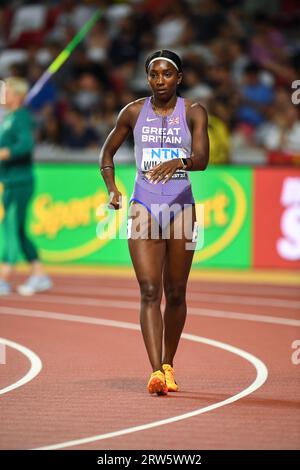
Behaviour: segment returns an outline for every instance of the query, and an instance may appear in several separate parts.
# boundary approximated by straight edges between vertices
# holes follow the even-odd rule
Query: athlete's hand
[[[111,209],[118,210],[122,208],[122,194],[116,189],[115,191],[111,191],[110,194],[110,199],[107,207]]]
[[[155,184],[161,181],[162,180],[163,184],[164,184],[171,179],[171,178],[177,170],[182,168],[182,163],[180,159],[176,157],[176,159],[164,162],[165,163],[160,163],[146,173],[146,177],[148,178],[150,182]]]

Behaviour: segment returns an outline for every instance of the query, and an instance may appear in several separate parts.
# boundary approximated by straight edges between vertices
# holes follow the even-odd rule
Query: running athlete
[[[113,157],[130,132],[134,135],[137,171],[134,189],[130,202],[128,225],[128,241],[130,254],[141,293],[140,322],[147,353],[153,370],[147,385],[149,393],[160,395],[178,391],[179,387],[175,380],[173,362],[186,319],[186,288],[195,246],[195,233],[196,223],[195,204],[188,175],[189,171],[202,171],[206,169],[209,158],[209,145],[207,129],[207,113],[199,103],[193,103],[177,95],[177,88],[182,80],[182,64],[180,59],[174,52],[162,50],[152,54],[146,59],[145,66],[148,82],[152,92],[151,96],[134,101],[121,110],[114,128],[106,139],[100,154],[100,167],[110,198],[109,206],[117,211],[121,206],[121,194],[115,183]],[[161,312],[162,291],[165,295],[166,303],[163,318]]]

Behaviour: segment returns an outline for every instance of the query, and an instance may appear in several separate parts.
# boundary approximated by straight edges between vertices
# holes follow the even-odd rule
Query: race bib
[[[163,148],[157,147],[159,148],[143,148],[141,167],[142,172],[145,173],[147,172],[160,163],[163,163],[170,160],[181,158],[187,158],[186,151],[182,148],[167,148],[161,147]],[[172,177],[172,179],[179,179],[186,178],[187,174],[185,170],[177,170],[175,174]]]

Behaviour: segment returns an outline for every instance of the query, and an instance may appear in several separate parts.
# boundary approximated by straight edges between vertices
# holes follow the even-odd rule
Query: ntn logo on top
[[[187,155],[185,150],[182,148],[174,148],[159,147],[155,148],[143,148],[143,161],[144,159],[159,160],[171,160],[175,158],[186,158]]]
[[[186,151],[182,148],[163,148],[165,147],[159,148],[143,148],[143,153],[141,165],[141,169],[144,171],[147,171],[152,168],[158,164],[162,162],[173,160],[173,159],[184,158],[186,157]]]

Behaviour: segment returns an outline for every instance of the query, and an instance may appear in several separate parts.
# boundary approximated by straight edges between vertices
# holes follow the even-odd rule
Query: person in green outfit
[[[29,295],[50,289],[52,285],[52,281],[45,273],[35,246],[26,234],[25,228],[27,208],[34,190],[34,178],[32,161],[33,147],[34,149],[33,121],[29,112],[24,106],[24,100],[28,90],[28,84],[23,78],[11,77],[4,80],[4,94],[4,105],[7,111],[0,125],[0,181],[4,188],[2,198],[4,210],[4,217],[2,222],[4,239],[3,256],[3,263],[0,270],[0,295],[6,295],[11,293],[12,287],[10,282],[19,253],[20,248],[25,258],[31,265],[32,271],[30,276],[23,285],[18,286],[17,291],[23,295]]]

